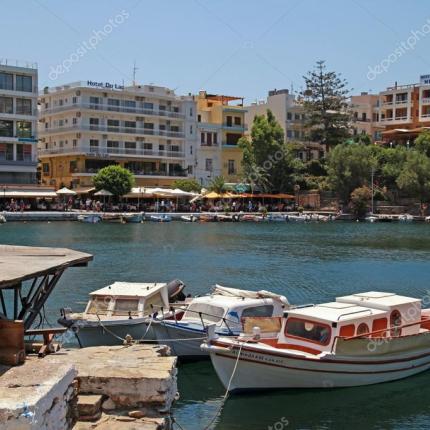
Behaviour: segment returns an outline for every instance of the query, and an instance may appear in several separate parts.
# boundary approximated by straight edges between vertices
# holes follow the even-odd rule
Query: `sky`
[[[303,88],[303,75],[313,68],[317,60],[325,60],[328,69],[342,74],[354,94],[364,91],[379,91],[395,83],[406,84],[418,82],[420,75],[430,74],[430,9],[426,0],[224,0],[2,0],[0,35],[1,41],[0,58],[36,62],[39,69],[39,88],[56,86],[72,82],[89,80],[127,85],[132,83],[134,62],[136,82],[160,85],[175,89],[177,94],[195,93],[203,89],[209,92],[244,97],[248,103],[266,98],[268,90],[286,88],[298,91]]]

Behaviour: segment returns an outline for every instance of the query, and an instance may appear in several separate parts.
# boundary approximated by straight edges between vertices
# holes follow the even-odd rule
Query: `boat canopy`
[[[114,282],[114,283],[103,288],[90,293],[90,296],[109,296],[114,298],[118,297],[123,298],[132,298],[138,297],[146,300],[158,294],[162,295],[161,296],[164,304],[167,308],[169,306],[168,289],[166,283],[143,283],[121,282]]]
[[[255,299],[271,298],[272,299],[281,301],[283,304],[290,305],[286,297],[281,295],[276,294],[265,290],[255,291],[245,290],[227,287],[222,286],[216,283],[213,290],[213,294],[231,297],[241,297]]]

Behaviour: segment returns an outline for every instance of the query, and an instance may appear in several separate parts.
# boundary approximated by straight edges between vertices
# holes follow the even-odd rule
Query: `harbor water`
[[[389,291],[430,300],[430,224],[373,224],[340,222],[313,224],[187,223],[175,222],[164,224],[151,223],[137,224],[83,224],[74,222],[12,223],[0,224],[0,244],[66,247],[95,254],[94,261],[86,268],[70,269],[63,277],[48,302],[46,316],[53,323],[58,318],[61,307],[83,310],[89,292],[116,281],[167,281],[177,277],[187,283],[187,293],[203,294],[215,283],[245,289],[265,289],[286,295],[291,303],[299,304],[332,300],[335,296],[370,290]],[[216,430],[312,429],[428,429],[430,425],[430,371],[404,380],[367,387],[318,390],[292,390],[232,395],[224,405],[215,425]],[[173,409],[176,418],[185,430],[201,430],[209,423],[219,407],[224,391],[209,362],[181,364],[179,372],[179,386],[181,397]]]

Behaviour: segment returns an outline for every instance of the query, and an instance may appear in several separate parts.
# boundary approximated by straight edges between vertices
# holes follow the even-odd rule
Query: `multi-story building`
[[[66,186],[74,188],[91,186],[93,177],[99,169],[112,164],[124,166],[134,173],[137,186],[171,186],[175,179],[194,175],[195,146],[197,139],[196,119],[197,115],[196,103],[193,96],[178,96],[168,88],[151,85],[125,87],[106,83],[88,81],[74,83],[53,88],[45,88],[39,98],[40,110],[39,137],[39,156],[42,167],[42,182],[57,187]]]
[[[200,181],[202,185],[206,185],[214,178],[218,176],[223,176],[227,182],[237,182],[241,180],[240,176],[242,157],[242,151],[238,145],[239,138],[243,137],[246,129],[245,120],[245,114],[246,110],[243,106],[243,99],[237,97],[207,94],[205,91],[201,91],[197,97],[198,117],[198,145],[196,165],[196,178]],[[241,103],[237,105],[230,105],[230,102],[241,100]]]
[[[384,129],[379,120],[379,95],[363,92],[359,95],[351,96],[350,107],[351,108],[353,121],[352,128],[354,135],[367,134],[371,139],[373,143],[381,140],[381,133]]]
[[[0,66],[0,184],[35,184],[37,169],[37,116],[38,74],[36,65],[28,64],[7,65],[2,62]]]
[[[401,144],[407,145],[415,139],[419,133],[430,126],[430,75],[422,75],[419,83],[406,85],[394,85],[379,93],[380,115],[379,117],[381,125],[386,129],[382,132],[383,141],[392,145]]]
[[[252,129],[252,124],[256,115],[264,115],[270,110],[284,131],[284,136],[286,141],[293,141],[301,144],[296,154],[299,158],[305,161],[312,159],[318,159],[324,155],[324,147],[316,142],[311,142],[306,138],[305,119],[305,114],[302,103],[287,89],[275,90],[268,91],[267,100],[261,100],[246,107],[245,122],[249,125],[249,129]]]

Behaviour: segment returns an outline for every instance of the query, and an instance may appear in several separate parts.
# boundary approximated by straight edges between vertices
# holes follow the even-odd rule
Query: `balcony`
[[[43,129],[39,131],[40,136],[52,133],[59,133],[81,131],[93,131],[107,133],[128,134],[154,136],[159,136],[169,138],[174,138],[183,139],[185,136],[184,132],[180,132],[165,130],[158,130],[147,128],[128,127],[100,125],[88,125],[84,124],[82,125],[74,124],[76,125],[58,127]]]
[[[396,99],[396,100],[395,104],[397,105],[408,104],[409,102],[409,100],[407,99]]]
[[[146,157],[163,158],[180,159],[185,157],[185,153],[177,151],[166,151],[142,149],[119,148],[97,147],[78,147],[66,148],[55,148],[39,150],[38,153],[41,156],[75,154],[83,154],[94,157],[102,157],[104,158],[113,156],[136,157]]]
[[[18,166],[31,167],[36,167],[37,165],[37,161],[27,160],[10,160],[0,159],[0,165]]]
[[[188,177],[187,173],[182,171],[173,172],[155,171],[144,171],[140,170],[128,169],[137,177],[154,177],[167,178]],[[97,173],[99,169],[83,168],[85,169],[75,169],[71,176],[93,176]]]
[[[182,113],[163,110],[148,109],[136,107],[115,106],[106,104],[90,103],[85,103],[74,103],[61,106],[58,106],[46,109],[42,108],[40,114],[43,115],[55,113],[62,112],[74,109],[85,109],[101,111],[108,112],[114,112],[134,114],[142,115],[159,116],[173,118],[182,119],[186,116]]]

